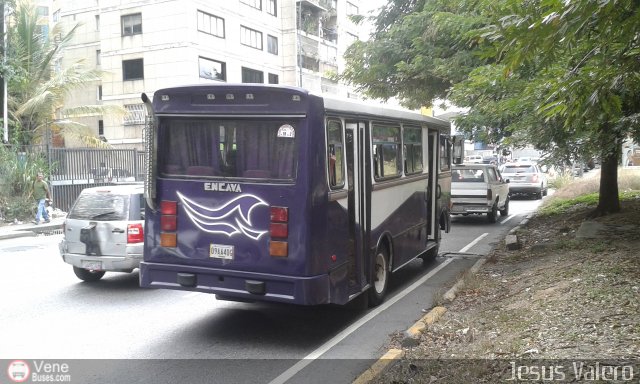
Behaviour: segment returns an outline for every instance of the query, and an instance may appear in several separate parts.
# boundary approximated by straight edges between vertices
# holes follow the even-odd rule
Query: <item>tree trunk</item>
[[[621,148],[618,144],[618,140],[614,138],[615,143],[612,145],[603,145],[602,149],[601,160],[599,195],[599,200],[597,208],[590,215],[590,217],[596,217],[603,216],[614,213],[620,212],[620,207],[618,183],[618,168]]]

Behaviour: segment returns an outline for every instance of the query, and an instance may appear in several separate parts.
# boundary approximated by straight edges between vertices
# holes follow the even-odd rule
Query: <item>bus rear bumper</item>
[[[331,292],[338,296],[342,289],[331,283],[331,274],[306,277],[295,277],[211,268],[206,268],[173,264],[165,264],[146,262],[140,262],[140,286],[144,288],[154,288],[201,292],[216,294],[228,300],[247,301],[268,301],[307,305],[331,304]]]

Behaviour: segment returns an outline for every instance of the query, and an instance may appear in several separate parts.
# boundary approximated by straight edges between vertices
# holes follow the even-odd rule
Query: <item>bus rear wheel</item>
[[[373,278],[371,286],[369,290],[369,306],[376,306],[382,303],[387,290],[388,281],[390,276],[389,267],[389,258],[387,248],[382,248],[377,251],[373,265]]]

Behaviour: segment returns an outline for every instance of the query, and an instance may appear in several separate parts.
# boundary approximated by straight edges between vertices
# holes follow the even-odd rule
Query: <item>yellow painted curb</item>
[[[374,379],[388,366],[392,363],[404,357],[404,351],[397,349],[391,349],[386,353],[369,368],[358,377],[352,384],[364,384],[368,383]]]
[[[435,307],[421,319],[421,323],[422,322],[427,325],[430,325],[437,321],[439,317],[440,317],[448,310],[444,307],[442,306],[438,306],[436,307]]]

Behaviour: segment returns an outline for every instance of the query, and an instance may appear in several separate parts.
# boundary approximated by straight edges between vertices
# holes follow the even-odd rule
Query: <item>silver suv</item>
[[[538,165],[533,163],[509,163],[504,165],[502,172],[503,177],[510,180],[510,194],[533,194],[535,198],[542,199],[542,197],[547,195],[548,187],[547,178]]]
[[[85,281],[96,281],[102,278],[106,271],[131,272],[138,267],[143,255],[144,227],[143,185],[115,185],[87,188],[81,192],[70,211],[63,225],[63,238],[59,246],[61,256],[65,262],[71,264],[77,277]]]

